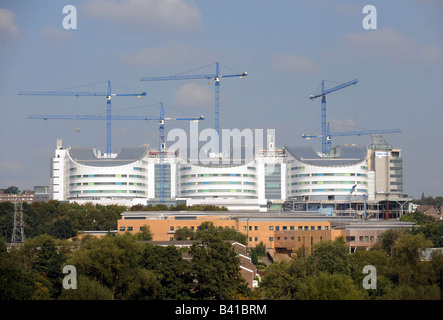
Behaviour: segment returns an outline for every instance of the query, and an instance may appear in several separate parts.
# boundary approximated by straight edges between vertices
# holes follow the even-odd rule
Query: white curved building
[[[59,141],[52,162],[50,185],[51,198],[60,201],[93,202],[106,204],[115,203],[126,205],[157,203],[162,199],[171,204],[180,201],[189,205],[194,204],[224,206],[231,210],[246,210],[265,211],[273,206],[282,208],[285,202],[295,203],[304,202],[303,210],[316,211],[321,209],[336,210],[338,204],[343,204],[351,193],[354,200],[362,201],[366,200],[377,200],[377,194],[390,195],[381,186],[393,186],[398,194],[401,171],[394,166],[401,160],[400,153],[392,153],[393,159],[388,160],[365,146],[336,146],[328,157],[321,157],[309,147],[295,147],[275,148],[271,144],[267,148],[256,151],[250,159],[242,159],[238,165],[234,160],[227,164],[208,161],[193,161],[181,155],[178,150],[169,150],[164,158],[164,173],[161,175],[159,150],[151,149],[147,146],[123,147],[120,152],[109,157],[98,149],[89,147],[71,147],[64,149]],[[388,179],[383,180],[374,172],[389,165],[394,168],[390,168]]]
[[[124,147],[119,154],[108,158],[99,150],[95,148],[81,147],[71,147],[66,150],[57,150],[56,157],[53,161],[53,181],[54,199],[61,198],[61,193],[63,193],[63,200],[84,200],[113,199],[129,199],[145,197],[148,195],[148,177],[147,173],[148,169],[148,148],[145,146],[137,147]],[[55,184],[57,177],[54,171],[56,164],[61,161],[65,162],[64,170],[58,170],[60,174],[66,182],[64,190],[57,190],[59,185]],[[59,197],[56,197],[57,192]]]
[[[362,197],[368,193],[369,178],[368,163],[368,149],[364,146],[338,146],[332,150],[333,156],[327,157],[321,157],[309,147],[286,148],[289,155],[287,160],[288,166],[288,198],[299,200],[345,200],[352,190],[353,195]]]

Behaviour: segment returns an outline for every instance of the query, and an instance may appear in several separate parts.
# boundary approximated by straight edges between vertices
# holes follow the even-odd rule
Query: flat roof
[[[361,162],[365,160],[367,156],[367,146],[357,146],[353,145],[351,146],[338,146],[333,149],[336,153],[335,155],[326,157],[322,157],[315,152],[312,147],[308,146],[295,147],[291,147],[285,146],[286,150],[297,160],[306,164],[318,166],[347,166],[354,165]]]
[[[219,217],[227,219],[236,219],[242,222],[248,221],[251,222],[330,222],[335,229],[379,228],[385,229],[402,227],[409,228],[413,227],[414,223],[395,220],[364,220],[350,217],[330,216],[302,211],[303,212],[281,212],[277,213],[263,212],[220,211],[219,211],[126,211],[121,213],[122,218],[161,219],[165,219],[169,217],[189,218],[204,217]]]

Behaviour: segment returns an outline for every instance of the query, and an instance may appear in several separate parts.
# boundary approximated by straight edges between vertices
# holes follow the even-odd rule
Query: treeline
[[[443,197],[441,196],[434,197],[430,196],[425,196],[423,192],[421,199],[415,199],[414,198],[413,203],[420,205],[441,206],[443,206]]]
[[[23,203],[23,215],[25,227],[25,234],[27,238],[33,238],[42,235],[49,235],[59,239],[67,239],[76,236],[79,231],[90,230],[97,231],[116,230],[117,226],[117,221],[121,218],[120,214],[127,209],[125,206],[111,205],[104,206],[90,203],[82,205],[75,203],[62,203],[58,201]],[[10,202],[2,202],[0,205],[0,226],[3,232],[3,236],[7,241],[11,239],[14,219],[14,204]]]
[[[86,237],[80,241],[57,240],[48,235],[42,235],[26,241],[21,247],[12,248],[8,253],[4,244],[0,247],[0,300],[144,300],[256,299],[281,300],[440,300],[440,273],[443,267],[443,253],[434,253],[429,260],[422,260],[421,250],[432,247],[432,242],[421,233],[414,234],[408,230],[388,230],[382,236],[380,241],[370,250],[357,251],[351,254],[343,238],[319,242],[312,248],[300,248],[290,261],[274,263],[265,268],[258,289],[250,290],[239,272],[239,260],[231,244],[223,240],[218,228],[213,228],[199,228],[199,240],[187,249],[178,249],[172,246],[163,247],[154,245],[128,233],[121,235],[108,235],[101,238]],[[67,289],[62,286],[65,275],[62,271],[65,265],[75,266],[77,273],[77,289]],[[365,288],[365,266],[373,266],[376,273],[368,282],[376,288]],[[183,254],[189,255],[190,259],[184,259]]]
[[[25,236],[31,238],[41,235],[47,234],[59,239],[67,239],[76,236],[79,231],[103,231],[116,230],[118,220],[121,219],[120,213],[128,210],[126,206],[112,205],[104,205],[88,203],[82,205],[75,203],[64,203],[52,200],[47,202],[35,202],[31,204],[23,203],[23,214],[25,226]],[[164,204],[150,205],[145,206],[139,205],[131,207],[130,210],[135,211],[213,211],[228,211],[225,207],[197,205],[193,206],[187,206],[184,204],[170,207]],[[7,240],[11,240],[14,217],[14,204],[10,202],[0,202],[0,226],[2,233],[1,235]]]
[[[123,235],[108,235],[101,238],[88,237],[76,242],[55,239],[48,235],[42,235],[28,240],[20,247],[14,248],[8,253],[3,243],[0,252],[0,300],[161,300],[176,299],[185,300],[218,299],[218,300],[251,298],[253,294],[240,274],[240,261],[231,244],[223,240],[218,235],[202,230],[200,234],[202,238],[188,249],[177,249],[172,246],[164,247],[151,245],[149,242],[139,241],[137,237],[128,233]],[[77,288],[69,289],[63,286],[63,280],[67,275],[62,273],[63,266],[74,266],[77,273]],[[182,259],[185,252],[191,259]]]
[[[371,250],[363,250],[350,254],[349,249],[343,238],[339,238],[334,241],[323,241],[314,246],[313,252],[307,255],[306,249],[301,248],[290,262],[275,263],[269,266],[260,284],[259,295],[265,299],[322,300],[440,300],[440,273],[443,267],[443,254],[434,254],[431,261],[422,261],[419,250],[431,247],[433,243],[422,234],[413,234],[409,231],[389,230],[382,235],[382,240]],[[369,273],[363,272],[365,266],[375,266],[375,280],[366,280],[368,284],[375,284],[375,288],[365,289],[364,282]]]

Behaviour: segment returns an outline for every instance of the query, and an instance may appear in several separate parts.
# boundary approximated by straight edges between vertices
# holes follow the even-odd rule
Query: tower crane
[[[198,117],[165,117],[163,102],[159,104],[161,105],[160,112],[160,116],[140,115],[111,115],[110,120],[155,120],[159,121],[159,147],[160,187],[160,202],[165,203],[164,180],[165,182],[164,159],[166,150],[165,129],[165,121],[195,121],[204,120],[204,116],[202,115]],[[109,120],[108,115],[56,115],[38,114],[28,115],[28,119],[37,119],[48,120],[52,119],[59,120]]]
[[[354,136],[369,135],[376,134],[397,133],[401,133],[401,129],[395,129],[373,130],[365,130],[355,131],[339,132],[335,132],[331,133],[329,124],[328,122],[327,129],[327,133],[326,137],[327,143],[327,150],[328,152],[331,148],[332,137],[345,136]],[[303,133],[302,138],[309,140],[312,138],[317,138],[322,137],[322,135],[318,136],[319,135],[308,135],[304,134]]]
[[[220,80],[222,78],[237,77],[244,78],[249,73],[245,72],[237,74],[220,74],[220,69],[219,64],[220,63],[216,62],[216,66],[215,73],[211,74],[184,75],[167,76],[147,77],[142,77],[139,81],[154,81],[177,80],[182,80],[205,79],[214,79],[215,91],[215,121],[214,128],[220,138],[219,115],[219,102]]]
[[[310,98],[312,101],[319,97],[321,97],[322,98],[321,103],[321,109],[322,131],[322,154],[324,157],[327,153],[327,134],[326,111],[326,95],[347,87],[353,85],[354,85],[359,81],[356,79],[326,90],[325,89],[324,79],[321,85],[322,86],[321,93],[316,95],[311,95]]]
[[[146,96],[146,92],[134,93],[113,93],[111,87],[111,82],[109,79],[107,82],[107,91],[97,92],[75,91],[58,90],[54,91],[21,91],[17,94],[22,95],[42,95],[65,96],[102,96],[106,97],[107,111],[105,119],[95,119],[98,120],[106,120],[107,128],[107,144],[106,153],[109,157],[112,151],[111,146],[111,122],[113,119],[111,112],[111,99],[113,96],[124,97],[135,96],[137,97]],[[83,119],[86,120],[93,120],[91,119]]]

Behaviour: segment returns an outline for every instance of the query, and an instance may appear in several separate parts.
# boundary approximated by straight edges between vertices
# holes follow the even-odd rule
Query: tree
[[[3,189],[4,193],[7,194],[19,194],[20,192],[19,188],[15,186],[11,186],[5,189]]]
[[[240,273],[240,261],[231,244],[216,238],[197,243],[194,243],[190,250],[191,262],[189,268],[189,274],[194,281],[191,290],[192,297],[198,299],[233,299],[238,297],[238,295],[247,296],[251,293],[246,282]]]
[[[175,240],[191,240],[195,239],[196,235],[196,234],[194,231],[187,227],[184,227],[175,231],[174,236]]]
[[[71,220],[68,218],[64,217],[54,221],[50,229],[50,235],[58,239],[68,239],[76,236],[77,232],[74,229]]]
[[[349,253],[349,249],[343,237],[339,237],[333,241],[331,240],[321,242],[315,245],[313,253],[307,258],[307,264],[310,268],[310,274],[317,275],[321,272],[333,273],[350,274],[355,268],[355,267]]]
[[[300,284],[299,289],[296,295],[296,298],[302,300],[361,300],[366,297],[366,293],[362,290],[357,289],[354,285],[352,278],[343,274],[331,274],[322,272],[317,276],[309,277],[306,281]]]
[[[157,276],[160,282],[162,288],[159,291],[158,297],[161,299],[189,299],[188,284],[192,281],[186,276],[186,271],[189,263],[183,259],[181,251],[173,246],[162,247],[150,244],[146,244],[142,252],[141,265],[145,268],[154,272]]]
[[[392,277],[396,284],[404,284],[414,286],[412,287],[427,284],[430,275],[429,272],[428,264],[424,263],[420,259],[420,250],[432,247],[432,242],[424,237],[423,234],[412,235],[411,233],[404,233],[395,243],[392,249]]]
[[[197,229],[196,236],[195,234],[195,239],[202,240],[217,238],[223,240],[229,240],[236,241],[245,245],[246,245],[247,241],[247,236],[244,234],[239,232],[234,229],[226,227],[224,228],[216,228],[213,222],[207,221],[201,224]]]
[[[267,299],[280,300],[294,299],[297,292],[300,281],[295,275],[290,272],[290,263],[286,262],[276,262],[267,267],[266,274],[262,278],[260,284],[260,295]]]
[[[113,295],[110,289],[104,286],[98,281],[81,274],[78,278],[77,285],[77,289],[67,289],[63,290],[58,300],[112,300]]]
[[[140,262],[142,249],[142,245],[136,241],[136,237],[128,234],[113,236],[108,235],[99,239],[95,238],[90,238],[85,241],[78,250],[77,249],[66,263],[76,266],[79,272],[98,282],[112,292],[112,297],[116,299],[149,299],[156,298],[160,287],[158,279],[151,273],[141,267]]]
[[[141,232],[137,233],[136,236],[138,240],[144,241],[148,241],[152,240],[153,236],[152,232],[149,225],[143,225],[145,226],[141,227]]]

